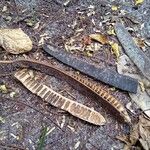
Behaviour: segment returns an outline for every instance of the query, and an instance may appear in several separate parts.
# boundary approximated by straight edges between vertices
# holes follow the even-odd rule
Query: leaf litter
[[[119,43],[117,43],[110,41],[109,44],[110,44],[112,49],[112,53],[114,53],[117,59],[118,60],[120,56],[120,48],[118,44]]]
[[[104,44],[108,44],[109,42],[109,41],[106,35],[102,34],[92,34],[88,36],[93,40],[97,41],[104,45]]]
[[[140,74],[138,74],[138,71],[134,64],[131,61],[128,56],[124,54],[125,55],[120,56],[120,57],[117,63],[117,69],[118,73],[126,75],[138,79],[139,83],[140,83],[138,87],[137,93],[135,94],[133,94],[129,93],[130,98],[131,96],[132,101],[136,103],[140,109],[142,109],[145,114],[150,117],[150,99],[149,95],[147,91],[149,88],[147,84],[150,82],[146,80],[148,79],[146,79]],[[146,82],[146,86],[145,84]]]
[[[90,35],[84,37],[86,37],[82,42],[82,37],[80,41],[77,42],[80,42],[76,44],[75,45],[76,41],[75,39],[71,44],[66,42],[65,49],[71,52],[78,51],[86,53],[87,56],[92,57],[93,53],[98,50],[104,45],[107,44],[111,46],[112,51],[116,56],[118,60],[120,56],[120,50],[119,46],[115,41],[111,42],[106,38],[105,40],[105,36],[108,37],[105,35],[103,38],[102,35],[103,34],[98,34],[102,37],[97,40],[94,39],[94,43]],[[147,136],[147,130],[145,134],[145,128],[140,126],[139,129],[138,129],[135,127],[136,132],[132,133],[131,132],[131,136],[129,139],[130,141],[123,140],[128,146],[126,147],[135,146],[130,144],[132,143],[136,143],[134,142],[139,141],[141,145],[147,149],[147,146],[149,149],[146,139],[145,141],[145,136]],[[144,52],[145,48],[145,44],[144,40],[137,38],[135,39],[138,45]],[[90,6],[89,9],[88,16],[91,16],[95,14],[95,8],[92,6]],[[35,22],[31,22],[31,24],[29,20],[29,23],[25,22],[30,26],[34,26],[35,30],[39,28],[39,23],[38,21],[35,25]],[[140,82],[139,80],[140,90],[143,92],[145,92],[145,83],[141,80]],[[107,32],[108,35],[116,35],[113,28],[110,28]],[[128,66],[130,67],[130,72],[127,67],[122,71],[127,73],[132,74],[132,67]],[[126,105],[126,107],[133,113],[134,113],[132,109],[132,104],[131,102]],[[39,46],[43,44],[45,40],[45,37],[42,37],[42,35],[39,41]],[[135,5],[139,5],[143,3],[144,0],[135,0]],[[117,11],[119,7],[115,5],[114,5],[111,7],[113,11]],[[54,126],[52,129],[47,128],[47,131],[51,133],[55,128]],[[78,148],[80,144],[79,140],[75,145],[74,149],[75,148]],[[64,123],[62,119],[62,123],[60,125],[62,128],[64,125]],[[69,126],[67,127],[70,128],[74,133],[74,128],[73,128]],[[82,28],[78,30],[81,32],[85,29]],[[137,129],[139,133],[137,135],[136,133],[137,131]],[[139,139],[139,134],[141,134],[140,137]],[[47,132],[46,137],[48,134]],[[123,137],[126,138],[126,137],[127,136]],[[148,137],[147,139],[149,139]],[[8,19],[9,21],[9,18]],[[96,41],[98,42],[95,42]]]
[[[139,119],[138,123],[133,125],[132,130],[131,130],[129,135],[116,136],[118,137],[116,138],[123,142],[125,143],[124,150],[127,150],[135,148],[141,149],[148,150],[150,149],[150,120],[145,117],[146,116],[141,115],[140,117],[139,115]]]
[[[138,5],[143,3],[145,1],[143,0],[135,0],[135,5]]]
[[[103,46],[99,43],[93,42],[90,36],[86,35],[84,36],[76,35],[72,37],[66,41],[64,46],[66,50],[67,51],[72,53],[77,52],[79,52],[86,56],[91,57],[92,57],[95,52],[99,50],[101,50],[99,49]]]
[[[0,84],[0,92],[4,93],[8,93],[8,89],[7,89],[6,85],[2,84],[1,86]]]

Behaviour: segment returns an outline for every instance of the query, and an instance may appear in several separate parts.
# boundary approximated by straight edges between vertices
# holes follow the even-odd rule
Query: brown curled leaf
[[[90,34],[89,36],[91,39],[96,41],[99,42],[104,45],[104,44],[108,44],[109,42],[107,36],[102,34]]]

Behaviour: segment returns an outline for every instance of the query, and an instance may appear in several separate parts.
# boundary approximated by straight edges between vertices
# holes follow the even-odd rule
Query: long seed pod
[[[102,115],[96,111],[84,105],[69,99],[52,90],[52,89],[45,85],[39,83],[29,74],[29,70],[25,69],[18,71],[14,74],[15,78],[19,80],[28,90],[42,98],[45,101],[56,107],[66,111],[75,116],[83,120],[96,125],[104,125],[106,121]]]
[[[95,84],[93,84],[87,80],[86,80],[82,78],[77,75],[72,75],[73,79],[74,78],[89,88],[102,98],[102,99],[108,103],[119,112],[122,117],[123,117],[125,121],[130,123],[131,121],[131,120],[126,110],[122,104],[121,104],[119,100],[118,100],[113,96],[106,91],[107,90],[102,89],[102,87],[98,86]]]
[[[5,73],[3,74],[9,73],[13,71],[17,70],[17,68],[31,68],[37,70],[46,74],[54,76],[59,79],[64,80],[69,83],[72,87],[76,89],[83,94],[92,98],[95,97],[99,100],[104,100],[100,102],[105,102],[111,109],[109,110],[115,110],[119,115],[125,122],[131,122],[131,120],[124,107],[120,102],[106,91],[101,88],[98,86],[91,84],[92,83],[88,81],[84,79],[83,79],[77,75],[69,75],[68,72],[64,71],[63,71],[52,65],[47,63],[48,62],[41,62],[36,60],[32,60],[20,59],[21,60],[7,61],[0,61],[0,73]]]

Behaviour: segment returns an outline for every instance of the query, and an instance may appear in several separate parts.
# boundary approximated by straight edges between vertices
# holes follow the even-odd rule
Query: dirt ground
[[[76,118],[65,112],[53,107],[42,101],[42,99],[31,93],[19,82],[14,79],[13,75],[0,78],[0,84],[5,84],[8,89],[8,93],[0,93],[0,115],[4,120],[0,124],[0,149],[24,149],[35,150],[37,149],[41,133],[44,127],[48,127],[49,131],[46,137],[43,150],[72,150],[76,149],[89,150],[118,150],[123,149],[123,143],[116,139],[116,135],[128,134],[130,129],[128,125],[119,122],[119,119],[117,118],[106,109],[101,107],[101,103],[94,99],[90,99],[71,87],[66,81],[59,80],[52,76],[48,76],[39,72],[36,72],[45,84],[49,86],[56,91],[67,97],[77,101],[87,106],[92,107],[103,115],[107,121],[106,125],[98,127]],[[65,0],[6,0],[0,0],[0,8],[1,20],[0,24],[1,28],[7,27],[10,28],[16,28],[20,27],[32,40],[34,45],[33,50],[26,54],[14,55],[8,54],[3,50],[1,48],[0,58],[1,60],[8,59],[17,59],[20,57],[37,59],[41,61],[46,60],[62,69],[73,72],[74,70],[57,61],[45,53],[39,44],[39,40],[41,39],[41,35],[45,34],[49,37],[46,39],[47,43],[52,43],[58,47],[63,48],[66,41],[71,37],[75,36],[77,30],[82,29],[80,37],[99,31],[105,34],[109,22],[112,22],[118,20],[125,22],[126,26],[131,27],[135,25],[137,29],[133,34],[148,39],[150,38],[150,2],[147,0],[141,5],[135,6],[134,1],[126,0],[107,1],[103,0],[71,0],[65,5]],[[103,46],[99,51],[94,52],[93,57],[88,57],[81,52],[80,51],[74,52],[80,58],[94,64],[110,68],[116,71],[115,56],[109,51],[107,46]],[[112,91],[112,87],[91,79],[92,82],[96,82],[107,89],[125,105],[131,100],[127,92],[119,90]],[[135,123],[140,112],[135,106],[136,115],[129,113],[132,119],[133,123]],[[118,10],[122,10],[129,12],[127,17],[125,17]],[[119,6],[117,11],[112,11],[112,5]],[[150,57],[150,52],[149,50],[144,53]],[[7,10],[2,12],[4,6],[7,6]],[[34,28],[39,21],[39,25],[38,29]],[[134,22],[139,22],[140,24],[134,24]],[[141,23],[144,26],[141,30]],[[15,96],[11,96],[14,91]],[[76,19],[76,25],[74,22]],[[124,53],[122,49],[122,54]]]

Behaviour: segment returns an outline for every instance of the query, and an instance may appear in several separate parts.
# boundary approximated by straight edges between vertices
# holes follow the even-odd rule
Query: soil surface
[[[106,118],[107,122],[105,126],[95,126],[74,117],[69,114],[50,105],[42,101],[42,99],[33,94],[29,91],[11,75],[0,77],[0,84],[5,84],[9,92],[5,93],[0,93],[0,115],[4,120],[0,124],[0,149],[24,149],[35,150],[37,149],[41,133],[44,127],[48,127],[49,132],[46,136],[43,149],[46,150],[71,150],[78,149],[93,150],[97,149],[104,150],[118,150],[123,149],[123,143],[116,139],[116,135],[129,134],[130,127],[120,121],[118,117],[117,117],[108,110],[101,106],[101,102],[97,100],[86,97],[79,91],[72,88],[66,81],[62,81],[52,76],[48,76],[39,72],[34,71],[34,73],[38,74],[40,81],[51,87],[51,88],[65,96],[93,108],[102,114]],[[0,55],[0,60],[13,59],[17,59],[21,57],[36,59],[41,61],[45,60],[50,63],[55,65],[60,68],[68,71],[74,73],[75,71],[59,62],[45,53],[39,43],[42,36],[46,36],[45,41],[63,49],[66,41],[77,35],[77,30],[82,29],[79,36],[81,38],[92,33],[100,32],[105,34],[109,23],[122,20],[128,27],[136,26],[137,30],[130,34],[149,40],[150,24],[150,4],[149,0],[145,0],[142,5],[135,6],[134,1],[126,0],[109,1],[101,0],[71,0],[69,1],[61,0],[6,0],[6,1],[0,0],[0,15],[1,13],[0,24],[1,28],[21,28],[32,40],[34,45],[33,50],[25,54],[16,55],[8,54],[1,48]],[[73,52],[75,56],[79,57],[84,60],[99,66],[111,68],[112,70],[116,70],[115,57],[110,51],[108,46],[104,44],[98,51],[94,52],[92,57],[88,57],[84,52],[78,51]],[[97,81],[95,81],[84,75],[80,75],[88,79],[92,82],[101,85],[121,101],[125,105],[131,100],[127,92],[121,91]],[[129,112],[133,123],[136,123],[138,115],[134,115]],[[118,11],[112,11],[112,5],[118,6]],[[129,12],[127,15],[123,15],[120,10]],[[150,57],[150,51],[146,50],[145,54]],[[4,6],[7,6],[7,10],[3,11]],[[121,54],[125,53],[122,49]],[[34,27],[39,24],[38,28]],[[11,93],[15,93],[14,97]],[[118,40],[116,38],[112,37],[113,39]]]

